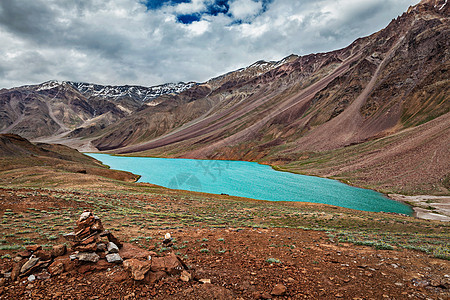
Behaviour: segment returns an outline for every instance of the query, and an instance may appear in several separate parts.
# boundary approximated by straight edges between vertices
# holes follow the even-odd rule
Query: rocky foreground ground
[[[184,262],[189,266],[184,279],[181,270],[154,282],[152,278],[133,279],[132,273],[121,263],[110,263],[102,259],[97,262],[70,261],[68,255],[58,259],[66,262],[63,273],[31,281],[25,276],[15,280],[1,279],[0,299],[136,299],[153,297],[157,299],[266,299],[274,298],[309,299],[449,299],[450,267],[448,261],[433,259],[413,251],[389,251],[345,244],[336,245],[329,242],[324,234],[312,231],[276,229],[193,229],[174,232],[178,245],[196,245],[198,249],[186,251]],[[150,251],[128,244],[118,253],[125,258],[146,256]],[[12,265],[11,261],[3,259],[2,264],[3,273]],[[168,249],[166,253],[173,253],[178,250]]]
[[[0,206],[2,214],[2,238],[0,272],[0,299],[271,299],[450,299],[450,264],[445,253],[420,251],[406,249],[399,238],[396,247],[393,241],[386,243],[388,236],[402,238],[411,246],[428,240],[430,245],[439,244],[439,252],[448,247],[446,224],[386,214],[366,213],[323,206],[320,213],[307,206],[288,206],[263,202],[247,202],[223,199],[217,200],[202,197],[164,196],[149,195],[128,193],[119,195],[106,193],[20,189],[0,189]],[[385,236],[372,244],[371,228],[364,229],[364,223],[369,227],[385,225],[389,228],[373,228],[378,233]],[[24,265],[37,257],[41,268],[22,269]],[[291,222],[292,212],[297,214],[294,220],[303,227],[290,225],[280,226],[278,222]],[[86,216],[86,208],[95,214]],[[227,221],[221,218],[227,215],[232,217]],[[221,204],[224,211],[217,214]],[[358,240],[356,232],[362,232]]]

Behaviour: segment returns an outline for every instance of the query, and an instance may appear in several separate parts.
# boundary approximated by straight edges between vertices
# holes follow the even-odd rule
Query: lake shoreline
[[[345,182],[336,179],[305,175],[292,172],[280,172],[273,166],[256,162],[229,160],[205,160],[173,158],[121,156],[111,155],[104,153],[90,153],[89,155],[114,169],[125,170],[142,176],[140,181],[175,189],[188,190],[213,194],[227,194],[239,197],[272,201],[293,201],[313,203],[320,203],[359,210],[378,212],[387,212],[413,216],[413,210],[409,205],[389,198],[384,194],[370,189],[352,186]],[[148,162],[141,161],[147,159]]]
[[[445,222],[450,222],[450,196],[443,196],[421,195],[410,196],[398,194],[389,194],[389,198],[397,201],[402,202],[412,207],[414,211],[413,216],[417,218],[428,220],[435,220]]]
[[[450,196],[424,195],[406,195],[394,193],[388,193],[369,188],[362,186],[356,185],[346,180],[339,179],[319,176],[320,175],[314,175],[294,172],[275,165],[270,165],[273,169],[277,171],[310,176],[314,176],[316,177],[337,180],[345,184],[355,187],[365,189],[372,190],[385,195],[388,198],[394,201],[400,202],[410,207],[413,211],[412,216],[419,219],[430,220],[435,220],[445,222],[450,222]],[[433,199],[441,199],[441,201],[433,202],[429,201]]]

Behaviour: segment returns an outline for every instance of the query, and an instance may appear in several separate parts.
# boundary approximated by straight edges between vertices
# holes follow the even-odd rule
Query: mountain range
[[[65,135],[75,129],[81,130],[87,126],[98,128],[102,128],[138,110],[143,106],[155,106],[160,102],[156,99],[162,95],[179,93],[192,87],[196,83],[170,83],[151,87],[133,86],[108,86],[96,84],[52,80],[40,84],[0,90],[0,112],[1,118],[0,133],[15,133],[27,138],[33,139],[52,136],[60,134]]]
[[[56,141],[69,144],[74,140],[99,150],[113,153],[152,156],[250,160],[275,165],[284,170],[337,178],[356,185],[403,193],[448,193],[450,185],[450,114],[449,69],[450,47],[449,6],[445,0],[423,0],[395,19],[385,28],[369,36],[358,39],[345,48],[325,53],[319,53],[302,56],[291,55],[280,61],[259,61],[249,66],[200,83],[169,84],[156,87],[114,86],[52,81],[37,85],[0,90],[0,133],[15,133],[34,140]]]

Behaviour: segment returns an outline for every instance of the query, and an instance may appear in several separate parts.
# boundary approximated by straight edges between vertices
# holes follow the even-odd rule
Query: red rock
[[[51,275],[55,276],[63,273],[64,271],[64,265],[63,263],[59,261],[55,261],[49,266],[48,271]]]
[[[40,258],[41,261],[47,261],[52,259],[52,256],[50,252],[45,250],[39,250],[34,253],[38,258]]]
[[[148,260],[148,256],[155,257],[157,254],[155,252],[142,249],[137,246],[134,245],[129,243],[124,243],[122,247],[119,251],[120,256],[125,260],[128,259],[134,258],[139,259],[143,259]]]
[[[92,215],[87,218],[81,221],[79,219],[76,224],[77,224],[77,228],[80,230],[82,229],[91,227],[94,223],[95,221],[95,217]]]
[[[153,284],[158,281],[168,276],[166,272],[160,271],[155,272],[149,271],[151,272],[147,272],[147,275],[146,273],[144,281],[148,283]]]
[[[96,243],[96,245],[98,241],[98,237],[95,233],[94,235],[92,235],[83,239],[80,243],[82,245],[87,245],[92,243]]]
[[[127,272],[122,272],[118,273],[115,273],[114,277],[113,278],[114,281],[117,282],[122,282],[124,281],[129,277]]]
[[[284,295],[286,292],[286,288],[285,286],[281,284],[276,284],[271,293],[271,295],[280,296]]]
[[[66,245],[64,244],[60,244],[62,245],[56,245],[52,247],[51,253],[53,257],[57,257],[62,256],[66,253],[67,249]]]
[[[88,227],[86,228],[81,229],[75,233],[76,238],[79,240],[80,240],[86,237],[90,234],[90,228]]]
[[[51,276],[51,274],[49,272],[45,271],[42,272],[36,275],[36,279],[41,280],[46,280],[50,278]]]
[[[152,258],[152,264],[151,268],[152,272],[163,271],[171,275],[180,274],[184,268],[182,262],[175,254],[171,253],[170,254],[164,257],[156,257]]]
[[[105,270],[112,266],[104,260],[100,260],[96,263],[94,263],[84,264],[79,267],[77,271],[82,274],[84,274],[90,272],[104,270]]]
[[[36,265],[26,272],[20,275],[23,276],[27,276],[36,273],[36,272],[48,267],[51,263],[51,261],[39,261]]]
[[[92,252],[81,252],[77,254],[76,253],[76,258],[81,262],[96,263],[99,261],[100,257],[96,253]]]
[[[93,244],[83,245],[77,245],[72,247],[72,248],[74,251],[87,252],[95,252],[97,249],[97,244],[95,243],[91,243]]]
[[[26,250],[34,252],[42,249],[42,246],[40,245],[28,245],[24,247],[26,248]]]
[[[76,262],[71,260],[67,257],[62,257],[54,260],[56,261],[54,262],[59,262],[63,263],[64,267],[64,271],[69,272],[75,269],[76,267]]]
[[[260,299],[271,299],[273,298],[269,293],[265,292],[264,292],[260,295]]]
[[[119,249],[122,248],[123,244],[111,233],[109,231],[109,234],[107,236],[109,242],[113,242]]]
[[[91,230],[96,231],[103,231],[104,229],[100,219],[95,219],[94,223],[91,227]]]
[[[145,278],[145,274],[151,269],[152,263],[151,261],[141,261],[137,259],[128,259],[123,262],[123,266],[128,270],[130,271],[133,279],[136,280],[142,280]]]
[[[31,251],[26,250],[22,251],[16,254],[19,256],[23,258],[28,258],[32,255]]]
[[[20,273],[22,267],[26,262],[28,260],[24,259],[18,262],[14,265],[12,270],[11,273],[11,280],[14,281],[17,279]]]

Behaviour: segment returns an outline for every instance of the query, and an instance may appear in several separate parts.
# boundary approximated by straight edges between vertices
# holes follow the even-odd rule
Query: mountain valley
[[[343,49],[300,56],[293,54],[278,61],[261,61],[203,82],[171,83],[155,86],[122,85],[118,86],[58,80],[0,90],[0,299],[440,299],[450,299],[450,9],[447,0],[421,0],[378,32],[358,39]],[[249,161],[269,165],[281,175],[303,174],[328,178],[320,180],[369,189],[387,201],[401,201],[408,212],[381,209],[378,201],[374,211],[351,209],[327,202],[312,203],[292,200],[268,201],[239,197],[222,188],[276,190],[286,196],[288,175],[278,181],[260,166],[273,186],[259,182],[254,172],[241,168],[241,178],[225,168],[231,162],[217,160],[239,160],[243,166]],[[151,175],[176,184],[173,189],[138,180],[145,175],[112,169],[100,161],[101,153],[96,159],[81,152],[97,152],[119,156],[135,156],[133,163],[147,170],[157,169],[169,176]],[[218,185],[216,176],[232,178],[238,185],[225,183],[213,194],[182,188],[202,177],[212,177],[213,184]],[[192,166],[144,165],[142,157],[152,161],[156,158],[192,158]],[[334,185],[313,186],[310,181],[307,187],[296,185],[291,189],[312,194],[321,188],[348,203],[350,197],[340,195]],[[368,196],[356,193],[354,201],[367,204]],[[249,178],[248,184],[241,188],[242,177]],[[175,1],[168,1],[163,9],[170,9]],[[187,30],[189,24],[175,24]]]

